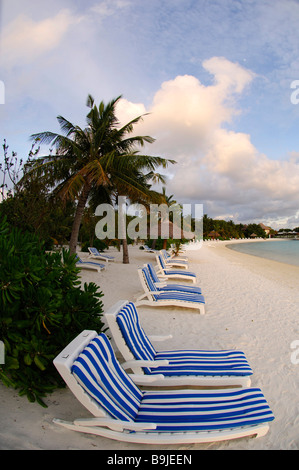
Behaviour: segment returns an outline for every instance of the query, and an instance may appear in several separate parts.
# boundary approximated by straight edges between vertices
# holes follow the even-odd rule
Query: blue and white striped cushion
[[[158,287],[156,288],[160,291],[175,291],[188,293],[195,294],[201,294],[202,292],[201,288],[199,287],[186,286],[174,283],[175,284],[169,284],[162,287]]]
[[[118,314],[116,320],[128,347],[134,356],[138,360],[154,360],[156,353],[156,351],[146,335],[143,329],[140,325],[138,317],[134,303],[128,303]],[[152,369],[145,367],[143,372],[150,374]]]
[[[85,261],[81,260],[76,254],[76,263],[83,264],[89,264],[97,266],[103,268],[104,268],[106,267],[102,264],[95,262],[89,261]]]
[[[146,374],[162,374],[166,376],[198,375],[223,376],[229,375],[238,376],[248,376],[253,374],[252,370],[243,352],[236,350],[178,350],[156,351],[154,347],[149,340],[140,324],[135,305],[131,301],[117,314],[117,322],[127,345],[136,359],[163,360],[168,360],[170,365],[153,368],[144,367],[143,369]]]
[[[208,430],[231,428],[268,422],[274,419],[273,414],[268,405],[260,389],[256,388],[250,389],[240,389],[236,391],[229,390],[205,391],[193,391],[189,390],[177,391],[170,391],[144,392],[143,398],[136,418],[136,422],[153,422],[157,423],[156,432],[210,431]]]
[[[171,276],[178,275],[192,277],[196,277],[196,274],[193,272],[188,271],[170,270],[166,269],[165,268],[164,273],[167,276]]]
[[[156,286],[158,291],[178,291],[190,293],[194,293],[201,294],[202,292],[201,288],[200,287],[183,285],[174,283],[172,284],[168,284],[162,287]],[[147,266],[150,274],[154,283],[161,282],[158,277],[154,268],[151,263],[148,263]]]
[[[195,302],[204,304],[205,302],[204,298],[201,294],[189,292],[179,291],[158,291],[158,290],[150,275],[148,268],[144,267],[142,270],[144,277],[146,283],[148,288],[152,293],[154,300],[171,300],[184,301]]]
[[[205,304],[205,300],[203,296],[201,294],[184,292],[176,291],[167,291],[163,292],[155,293],[153,295],[154,299],[158,301],[161,300],[172,300],[188,302]]]
[[[101,334],[89,343],[73,364],[72,372],[87,393],[99,403],[112,417],[125,421],[132,421],[142,423],[157,423],[156,429],[148,432],[174,432],[197,431],[230,428],[273,421],[274,417],[261,391],[256,388],[252,389],[203,391],[182,390],[178,391],[151,391],[141,392],[121,368],[105,335]]]
[[[180,262],[182,261],[187,263],[187,260],[185,259],[180,259],[176,260],[176,259],[171,257],[169,253],[164,249],[165,250],[161,250],[164,256],[165,261],[167,262],[168,260]]]
[[[156,352],[155,360],[162,360],[166,359],[170,362],[168,366],[160,366],[151,370],[151,374],[162,374],[166,376],[181,375],[226,376],[249,376],[253,373],[243,352],[236,350],[175,350],[169,351]]]
[[[115,418],[127,421],[134,420],[139,408],[142,393],[120,366],[115,356],[107,337],[103,333],[92,340],[89,344],[80,354],[72,367],[72,372],[85,391],[105,409],[109,414]]]
[[[177,260],[171,259],[169,260],[165,260],[166,265],[176,265],[174,264],[181,265],[186,265],[188,264],[187,261],[183,260]]]
[[[114,259],[114,257],[112,256],[106,255],[108,254],[100,253],[96,248],[90,247],[89,248],[90,252],[96,256],[100,256],[104,258],[110,259]]]
[[[186,261],[182,260],[176,260],[173,259],[169,260],[165,260],[166,266],[167,264],[169,265],[173,265],[177,264],[179,265],[183,264],[187,265],[188,263]]]
[[[166,267],[161,255],[159,255],[158,258],[162,269],[165,275],[181,275],[191,277],[196,277],[196,274],[193,272],[188,271],[184,270],[168,270]]]
[[[158,290],[150,275],[149,271],[147,267],[143,267],[145,268],[142,268],[142,272],[147,286],[149,291],[155,292],[154,291],[158,292]]]
[[[166,267],[163,259],[161,255],[158,255],[158,257],[160,264],[162,268],[162,269],[166,269]]]
[[[152,264],[148,262],[147,267],[154,283],[160,282],[160,281],[154,268]]]

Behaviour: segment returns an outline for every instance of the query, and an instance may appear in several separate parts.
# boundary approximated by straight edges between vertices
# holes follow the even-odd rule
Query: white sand
[[[225,242],[205,243],[202,249],[195,251],[188,251],[189,269],[196,272],[206,300],[206,315],[201,315],[193,311],[171,308],[158,309],[138,307],[142,325],[148,334],[172,334],[174,338],[164,343],[155,344],[157,348],[235,348],[244,350],[253,370],[252,385],[261,388],[275,416],[267,435],[259,439],[249,438],[209,444],[149,446],[129,444],[67,430],[52,423],[53,417],[69,420],[90,416],[68,389],[56,391],[46,399],[48,408],[43,408],[37,404],[29,403],[25,397],[19,397],[17,392],[1,385],[0,414],[1,418],[0,435],[0,449],[41,449],[50,450],[59,449],[112,450],[154,450],[239,449],[292,450],[299,449],[299,403],[298,398],[299,366],[291,362],[291,343],[299,338],[298,317],[299,295],[299,268],[235,252],[225,247]],[[82,281],[97,283],[105,294],[103,298],[105,309],[122,299],[134,300],[141,291],[136,267],[150,261],[155,262],[155,255],[142,252],[138,247],[130,247],[130,265],[122,265],[120,252],[113,252],[117,259],[115,263],[110,263],[104,273],[82,270]]]

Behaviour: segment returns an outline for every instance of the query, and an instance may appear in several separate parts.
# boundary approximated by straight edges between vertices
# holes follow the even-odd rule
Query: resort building
[[[271,227],[266,226],[262,223],[260,223],[259,226],[265,231],[266,235],[270,237],[270,233],[273,231]]]

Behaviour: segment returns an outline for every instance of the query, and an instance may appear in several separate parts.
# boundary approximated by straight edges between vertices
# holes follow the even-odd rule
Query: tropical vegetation
[[[85,208],[88,201],[93,210],[100,203],[115,203],[117,196],[127,196],[131,202],[141,202],[145,204],[162,201],[161,194],[151,189],[151,181],[165,181],[163,176],[156,171],[160,167],[166,168],[169,163],[176,163],[172,160],[168,160],[158,156],[140,155],[137,148],[154,142],[153,137],[133,135],[134,125],[140,122],[142,116],[137,117],[124,125],[120,125],[116,115],[116,106],[121,96],[113,100],[106,105],[102,101],[97,108],[91,95],[86,100],[89,111],[86,117],[87,126],[83,129],[61,116],[57,117],[61,128],[62,134],[55,133],[48,131],[32,135],[32,139],[42,145],[47,144],[56,150],[45,156],[32,159],[27,165],[24,180],[37,176],[44,182],[53,186],[52,194],[58,195],[64,200],[76,201],[76,206],[70,238],[70,252],[74,254],[77,245],[80,227]],[[123,263],[128,263],[128,255],[125,236],[122,241],[124,250]]]
[[[36,401],[44,406],[43,397],[63,384],[52,362],[58,353],[76,336],[84,329],[94,329],[101,332],[103,324],[101,319],[103,308],[99,287],[93,283],[81,285],[75,258],[67,249],[60,252],[48,253],[35,234],[9,225],[7,221],[2,219],[0,225],[0,337],[4,344],[5,354],[4,364],[0,364],[0,378],[4,384],[18,390],[20,395],[26,395],[30,401]]]
[[[266,233],[259,224],[252,223],[248,224],[235,224],[232,220],[228,221],[217,219],[213,219],[204,214],[203,219],[203,238],[206,239],[212,238],[223,239],[229,239],[234,238],[238,239],[243,238],[249,238],[254,235],[257,237],[266,237]]]

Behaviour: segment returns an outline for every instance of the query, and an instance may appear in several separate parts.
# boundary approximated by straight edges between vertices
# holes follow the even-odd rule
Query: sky
[[[203,204],[203,212],[210,217],[234,221],[238,223],[261,222],[276,229],[299,227],[299,0],[51,0],[0,0],[0,140],[6,139],[10,151],[16,151],[19,158],[26,158],[31,147],[30,135],[44,131],[60,132],[57,116],[61,115],[84,128],[87,111],[86,100],[90,93],[98,104],[122,96],[116,109],[120,123],[126,123],[132,118],[144,114],[143,121],[134,129],[137,134],[153,136],[156,141],[140,152],[174,159],[177,163],[160,172],[167,176],[166,193],[182,204]]]

